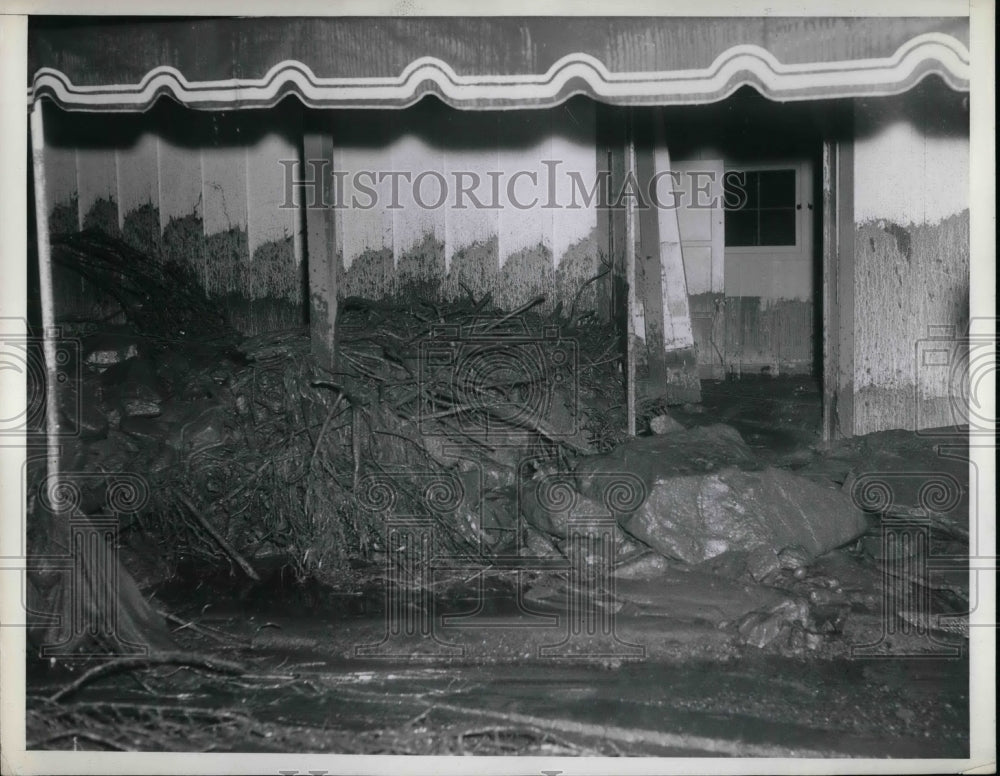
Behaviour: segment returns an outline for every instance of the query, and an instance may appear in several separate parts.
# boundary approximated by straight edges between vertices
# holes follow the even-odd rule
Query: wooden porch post
[[[30,119],[30,137],[32,149],[32,167],[34,187],[34,200],[43,338],[43,349],[46,368],[45,394],[46,408],[47,473],[51,481],[57,482],[59,474],[59,419],[57,395],[59,386],[55,339],[58,335],[55,319],[52,266],[48,216],[49,206],[45,168],[44,101],[36,98],[31,106]]]
[[[670,404],[701,401],[700,387],[676,204],[667,199],[658,203],[653,198],[663,196],[671,179],[662,177],[654,187],[655,176],[671,174],[672,168],[660,112],[650,110],[636,113],[634,138],[636,162],[636,182],[648,206],[639,210],[640,253],[636,275],[637,296],[643,306],[648,372],[643,392],[650,399],[664,399]]]
[[[330,117],[326,112],[306,114],[303,124],[303,162],[298,195],[305,212],[306,242],[309,294],[309,317],[312,352],[318,363],[327,369],[333,369],[336,354],[337,274],[339,258],[336,250],[333,189],[333,141]]]
[[[635,381],[632,310],[630,304],[634,265],[634,245],[629,244],[634,237],[627,209],[618,199],[633,159],[629,124],[631,112],[627,109],[598,105],[596,115],[597,170],[607,187],[599,193],[598,208],[598,228],[600,250],[609,269],[607,280],[598,286],[598,309],[602,318],[613,322],[620,339],[620,350],[625,366],[629,433],[635,435]]]
[[[823,314],[823,440],[854,436],[854,245],[853,168],[854,164],[851,113],[836,133],[828,132],[823,144],[823,209],[823,288],[822,292]]]
[[[665,303],[663,296],[663,279],[660,252],[659,214],[652,202],[645,202],[646,206],[638,209],[639,235],[639,253],[637,257],[635,278],[637,299],[641,300],[644,312],[645,338],[650,393],[655,394],[666,390],[667,379],[666,358],[666,344],[664,335]],[[636,112],[634,124],[634,138],[636,165],[636,178],[645,198],[655,174],[654,139],[654,128],[655,114],[649,111]]]

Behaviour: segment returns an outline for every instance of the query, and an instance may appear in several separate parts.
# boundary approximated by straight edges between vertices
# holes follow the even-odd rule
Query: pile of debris
[[[60,392],[62,423],[80,432],[64,449],[63,472],[132,472],[147,478],[151,497],[147,508],[123,526],[125,566],[147,585],[164,581],[180,568],[224,570],[254,582],[277,570],[342,589],[383,573],[388,556],[387,517],[422,516],[433,521],[436,558],[474,559],[484,570],[498,556],[566,560],[572,554],[572,520],[605,517],[612,520],[617,608],[732,627],[744,642],[761,646],[798,636],[807,642],[840,630],[853,602],[833,575],[809,570],[830,551],[876,532],[878,524],[846,487],[821,477],[766,466],[733,428],[699,415],[701,425],[686,428],[654,405],[639,408],[645,436],[628,440],[619,339],[612,327],[575,311],[539,315],[539,297],[512,311],[497,311],[486,297],[438,305],[417,299],[343,300],[339,311],[336,371],[328,373],[313,360],[306,328],[242,338],[223,324],[192,278],[177,268],[150,270],[150,260],[113,241],[90,236],[58,254],[69,265],[75,256],[93,284],[133,272],[152,273],[163,305],[182,307],[183,333],[152,309],[153,298],[140,292],[115,294],[126,323],[89,325],[80,330],[81,382]],[[569,599],[572,572],[536,576],[528,600]],[[81,507],[89,513],[103,507],[104,489],[95,486]],[[877,579],[862,592],[871,600]],[[122,288],[142,289],[134,278]]]
[[[149,479],[150,505],[125,528],[126,560],[144,582],[161,581],[182,565],[233,568],[254,581],[269,567],[292,568],[297,579],[316,578],[331,584],[350,584],[350,568],[379,558],[385,548],[385,507],[371,500],[389,488],[394,514],[426,514],[430,483],[456,483],[461,496],[447,510],[435,509],[442,554],[487,557],[518,544],[517,498],[519,482],[543,464],[567,468],[575,457],[613,448],[624,437],[625,403],[614,329],[583,313],[536,315],[541,297],[507,313],[493,309],[489,297],[440,306],[408,298],[379,303],[350,298],[340,304],[336,372],[329,373],[313,362],[306,328],[242,338],[223,323],[192,277],[177,267],[163,267],[113,239],[86,233],[59,239],[54,250],[62,263],[83,273],[94,287],[107,287],[124,323],[78,325],[81,382],[59,392],[63,427],[80,433],[64,450],[63,472],[133,472]],[[103,489],[94,480],[82,508],[92,512],[102,507]],[[156,294],[141,292],[148,279]]]

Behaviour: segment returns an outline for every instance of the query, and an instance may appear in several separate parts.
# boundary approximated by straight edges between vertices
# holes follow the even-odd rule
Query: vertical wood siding
[[[402,112],[347,111],[333,116],[333,169],[344,177],[343,197],[336,212],[337,249],[343,262],[340,295],[378,298],[412,290],[432,298],[453,298],[471,292],[477,299],[489,292],[500,306],[516,306],[536,294],[545,294],[549,308],[561,301],[569,305],[581,285],[598,271],[596,205],[584,206],[578,191],[575,198],[570,173],[577,173],[589,191],[596,174],[594,107],[589,101],[573,101],[555,110],[463,113],[428,102]]]
[[[513,308],[536,294],[546,294],[546,306],[571,305],[579,288],[599,271],[596,204],[585,205],[569,174],[575,173],[589,192],[596,176],[594,105],[586,100],[574,100],[560,108],[544,111],[461,113],[427,100],[406,111],[347,111],[330,114],[334,168],[343,179],[335,216],[341,295],[380,298],[406,292],[437,298],[491,294],[496,304]],[[165,103],[140,116],[70,114],[47,110],[48,203],[54,232],[93,227],[123,238],[155,259],[188,263],[209,294],[218,299],[238,327],[249,333],[304,321],[302,210],[287,206],[310,196],[301,188],[290,197],[287,178],[308,179],[314,171],[299,164],[290,169],[281,162],[301,159],[301,111],[289,103],[265,112],[200,113]],[[82,312],[80,283],[71,281],[61,299],[60,313]],[[593,304],[592,286],[577,304],[584,309]]]
[[[964,338],[969,325],[969,150],[968,117],[962,96],[930,83],[901,97],[860,102],[855,112],[855,264],[854,433],[863,434],[891,428],[926,429],[968,422],[965,417],[956,417],[955,406],[962,406],[969,389]],[[937,362],[922,355],[925,350],[937,351]]]
[[[285,173],[280,161],[299,158],[299,131],[296,111],[281,107],[268,113],[222,114],[197,113],[163,104],[144,116],[102,116],[46,110],[47,203],[54,233],[91,227],[123,239],[154,258],[185,262],[195,273],[209,294],[218,297],[237,326],[247,332],[301,323],[304,318],[301,267],[304,249],[298,212],[285,206]],[[89,305],[87,287],[72,277],[58,279],[60,315],[86,314]]]

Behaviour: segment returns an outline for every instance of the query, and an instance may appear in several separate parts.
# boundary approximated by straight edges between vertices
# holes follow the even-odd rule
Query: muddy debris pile
[[[152,310],[152,297],[117,292],[121,323],[77,323],[81,382],[59,393],[61,423],[79,432],[63,448],[63,473],[133,472],[147,479],[150,498],[144,509],[120,524],[124,565],[147,590],[179,574],[205,578],[218,573],[246,584],[289,578],[345,589],[387,580],[392,559],[387,526],[392,518],[430,520],[441,595],[467,578],[471,566],[505,579],[530,601],[560,607],[576,595],[580,569],[608,566],[615,591],[596,590],[599,606],[669,624],[699,622],[757,648],[778,644],[815,650],[827,636],[842,634],[859,611],[876,618],[885,578],[879,568],[881,511],[857,496],[856,454],[819,456],[798,472],[771,466],[732,428],[689,406],[676,412],[682,424],[661,404],[639,406],[640,427],[653,433],[628,439],[619,339],[612,328],[576,311],[541,313],[541,296],[512,311],[496,310],[488,297],[440,304],[405,297],[379,302],[346,298],[339,307],[335,372],[317,366],[306,327],[243,338],[217,319],[215,309],[183,273],[142,268],[150,260],[114,243],[101,264],[102,239],[88,238],[62,257],[82,255],[93,282],[133,271],[155,273],[164,300],[181,307],[182,330]],[[921,513],[938,515],[935,530],[953,555],[967,539],[951,516],[920,507]],[[99,477],[84,478],[84,512],[100,512],[105,491]],[[494,569],[496,558],[536,559],[550,571]],[[577,526],[603,520],[601,542],[581,544]],[[955,584],[953,611],[969,593]]]
[[[148,479],[150,500],[144,512],[123,525],[126,564],[148,585],[166,580],[180,568],[217,568],[256,581],[277,568],[330,584],[349,584],[359,566],[381,563],[386,549],[385,520],[390,515],[432,514],[441,555],[485,559],[521,544],[516,507],[520,483],[542,464],[564,468],[577,457],[613,448],[624,436],[625,410],[614,330],[582,312],[540,314],[541,296],[512,311],[495,310],[489,297],[437,305],[407,298],[383,302],[343,299],[339,311],[336,370],[328,373],[314,361],[306,327],[243,338],[221,320],[192,277],[159,265],[117,241],[97,235],[75,235],[57,243],[57,255],[97,287],[107,287],[121,323],[77,322],[68,332],[79,337],[80,385],[60,393],[61,423],[79,432],[63,452],[63,472],[134,472]],[[84,511],[99,511],[104,489],[92,479]],[[148,275],[156,295],[141,292]]]

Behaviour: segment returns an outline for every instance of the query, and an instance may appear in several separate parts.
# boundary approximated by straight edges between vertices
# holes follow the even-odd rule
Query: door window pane
[[[729,171],[725,180],[726,192],[725,245],[732,247],[796,246],[796,209],[797,189],[795,168],[774,170],[742,171]]]
[[[771,210],[761,210],[759,217],[759,245],[766,246],[788,246],[797,244],[795,231],[796,221],[794,209],[773,209]]]
[[[759,193],[760,208],[781,207],[794,207],[796,198],[795,171],[790,169],[788,170],[776,170],[762,171],[758,173]]]

